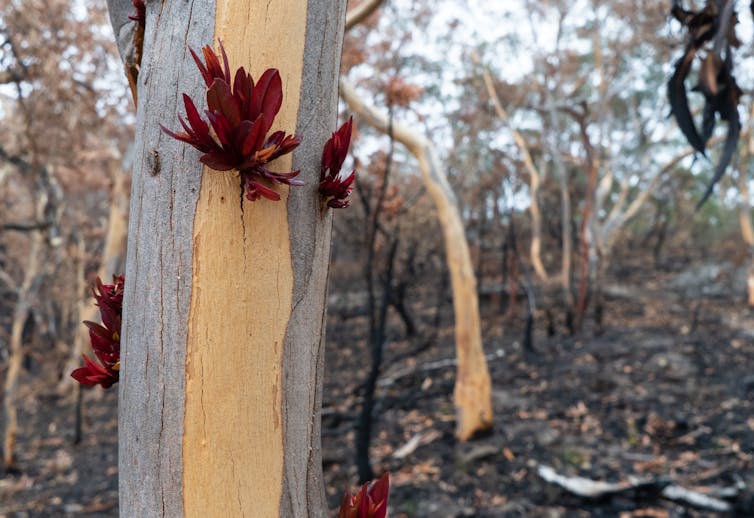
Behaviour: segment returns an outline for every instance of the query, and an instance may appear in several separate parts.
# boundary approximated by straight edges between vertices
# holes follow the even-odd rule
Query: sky
[[[548,0],[434,0],[435,14],[427,31],[415,31],[412,42],[405,48],[406,52],[424,56],[444,63],[439,83],[446,100],[426,99],[420,102],[416,111],[402,114],[407,123],[419,126],[432,133],[432,138],[442,154],[447,154],[455,144],[443,113],[454,108],[453,102],[458,102],[457,88],[452,81],[462,73],[464,61],[468,59],[469,42],[478,42],[486,46],[485,61],[493,65],[496,71],[515,81],[524,80],[533,70],[532,48],[536,48],[538,53],[549,54],[555,51],[557,22],[551,12],[548,18],[537,18],[536,34],[530,23],[527,5],[531,2],[540,6],[549,4]],[[413,4],[423,4],[428,0],[390,0],[381,22],[388,25],[394,23],[393,17],[409,12]],[[589,8],[589,0],[573,0],[569,8],[569,19],[575,23],[595,15]],[[754,85],[754,59],[740,59],[736,73],[742,85]],[[738,32],[746,47],[751,48],[751,36],[754,32],[754,26],[748,12],[741,16]],[[446,34],[448,25],[453,19],[459,22],[451,37],[453,44],[438,46],[437,35]],[[359,153],[362,160],[385,142],[375,141],[362,143]],[[511,147],[510,135],[501,130],[494,144],[501,147]],[[16,90],[10,85],[0,85],[0,98],[13,98]],[[78,16],[85,16],[83,0],[72,0],[72,10]],[[529,122],[513,113],[515,124],[525,128]],[[354,71],[354,79],[372,72],[367,69]],[[680,32],[676,24],[668,23],[664,30]],[[692,166],[689,159],[689,167],[707,167],[703,160]],[[584,40],[585,52],[592,43]],[[120,73],[120,67],[114,64],[114,73]],[[0,117],[3,116],[2,100],[0,100]],[[515,52],[516,42],[522,51]],[[659,93],[664,103],[664,91]],[[121,86],[125,89],[125,81],[120,81]],[[572,40],[568,45],[575,46]],[[667,125],[663,122],[658,127]]]

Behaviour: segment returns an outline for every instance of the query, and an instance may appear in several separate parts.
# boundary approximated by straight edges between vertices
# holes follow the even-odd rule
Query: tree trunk
[[[507,112],[503,107],[494,85],[491,75],[487,67],[482,66],[483,76],[487,91],[493,103],[497,115],[507,124],[521,155],[524,166],[529,175],[530,197],[531,232],[530,257],[533,267],[540,280],[546,283],[549,278],[541,258],[542,234],[542,216],[539,201],[539,192],[542,181],[542,176],[533,161],[528,145],[523,137],[513,125]]]
[[[604,331],[604,306],[605,302],[604,297],[604,284],[609,263],[610,253],[600,251],[598,248],[595,252],[594,257],[597,263],[595,267],[594,292],[594,307],[595,329],[595,334],[602,334]]]
[[[561,126],[554,102],[548,92],[546,100],[550,129],[548,136],[548,145],[553,157],[555,171],[558,176],[561,199],[561,225],[562,243],[561,266],[561,283],[566,324],[569,333],[574,334],[573,312],[574,302],[571,288],[572,254],[573,243],[571,223],[572,212],[569,185],[569,174],[562,158],[559,141]]]
[[[214,2],[148,2],[144,50],[138,80],[137,130],[126,269],[119,416],[120,516],[186,516],[323,517],[326,513],[321,469],[320,422],[327,271],[330,245],[331,215],[321,212],[318,185],[322,147],[333,131],[337,105],[337,82],[345,14],[345,0],[218,0]],[[202,169],[198,152],[162,134],[158,125],[176,126],[181,92],[202,100],[205,86],[188,50],[222,40],[233,68],[244,65],[257,78],[267,66],[280,69],[285,97],[275,127],[304,137],[300,147],[271,165],[282,170],[300,169],[305,186],[280,191],[282,200],[250,202],[243,197],[237,173]],[[110,14],[118,36],[127,23],[115,15],[127,11],[119,1]]]
[[[4,466],[7,471],[17,470],[15,448],[18,429],[17,402],[18,381],[20,376],[23,359],[23,330],[42,281],[42,263],[44,259],[45,243],[45,230],[34,230],[31,237],[31,246],[23,280],[18,293],[12,321],[8,363],[4,386],[4,422],[3,459]],[[47,205],[48,197],[45,192],[39,190],[35,218],[36,222],[44,220],[45,209]]]
[[[457,416],[456,435],[461,441],[467,440],[477,433],[490,429],[492,425],[491,382],[482,344],[476,279],[462,221],[457,206],[456,198],[445,176],[437,153],[429,141],[414,130],[398,122],[392,122],[392,137],[401,143],[417,158],[425,185],[437,208],[440,222],[443,231],[453,293],[455,316],[456,350],[458,366],[454,398]],[[383,132],[388,132],[389,124],[388,118],[361,100],[351,85],[341,78],[339,92],[351,110],[358,114],[363,121]]]
[[[746,172],[751,156],[749,148],[754,143],[751,139],[745,149],[745,160],[742,160],[744,167],[740,168],[738,173],[739,191],[739,222],[743,241],[748,247],[750,251],[751,263],[747,273],[747,303],[749,307],[754,307],[754,226],[751,219],[751,209],[749,199],[749,195],[748,180]]]

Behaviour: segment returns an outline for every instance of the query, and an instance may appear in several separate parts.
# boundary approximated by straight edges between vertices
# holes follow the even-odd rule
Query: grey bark
[[[281,505],[281,517],[325,517],[327,510],[322,473],[320,434],[327,296],[327,279],[332,221],[330,210],[326,211],[323,222],[317,190],[322,148],[334,129],[338,103],[337,77],[339,71],[346,0],[309,0],[301,97],[296,135],[306,135],[293,157],[293,169],[302,171],[300,178],[307,183],[303,188],[291,188],[288,200],[289,228],[294,277],[293,310],[286,334],[283,369],[284,483]],[[302,466],[301,459],[307,459],[306,466]]]
[[[127,57],[131,55],[133,51],[133,36],[136,25],[134,21],[129,19],[130,15],[134,14],[135,9],[131,0],[107,0],[108,12],[119,52],[123,61],[126,61]]]
[[[122,517],[183,516],[182,481],[182,447],[185,381],[185,359],[189,307],[191,296],[193,219],[200,186],[202,168],[197,151],[170,138],[160,131],[159,123],[172,125],[183,110],[180,95],[183,91],[196,99],[202,99],[204,88],[187,48],[197,49],[213,40],[215,3],[195,0],[187,2],[150,2],[147,7],[147,21],[141,70],[138,80],[139,95],[127,254],[119,406],[119,477],[120,513]],[[155,167],[153,150],[159,152],[161,168]],[[117,2],[118,7],[131,2]]]

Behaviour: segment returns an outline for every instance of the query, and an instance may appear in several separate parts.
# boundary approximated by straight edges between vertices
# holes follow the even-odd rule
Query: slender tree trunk
[[[392,240],[387,259],[387,265],[380,292],[378,295],[375,282],[380,275],[375,263],[377,249],[376,240],[379,229],[383,205],[388,188],[394,151],[394,140],[392,134],[392,108],[389,112],[390,119],[388,133],[390,144],[383,177],[376,198],[370,208],[369,201],[364,195],[365,225],[367,258],[365,262],[364,271],[368,295],[369,331],[368,342],[371,355],[371,364],[364,392],[364,399],[357,428],[356,443],[356,462],[359,475],[359,482],[363,484],[374,478],[369,455],[372,433],[372,426],[374,402],[377,380],[379,376],[386,339],[386,318],[391,292],[393,267],[398,244],[397,236]]]
[[[554,103],[548,94],[546,101],[548,103],[547,110],[550,124],[549,139],[549,147],[553,157],[555,171],[558,177],[561,199],[561,224],[562,244],[561,267],[561,283],[564,308],[566,316],[566,326],[572,335],[574,331],[573,316],[574,299],[571,287],[572,255],[573,240],[572,235],[571,218],[572,214],[568,171],[562,160],[558,137],[561,127],[556,108]]]
[[[657,230],[657,234],[653,248],[653,256],[655,267],[659,266],[662,251],[667,235],[671,216],[667,214],[663,214],[661,217],[662,219]]]
[[[508,256],[507,273],[508,281],[507,285],[508,289],[508,302],[505,317],[509,319],[515,317],[519,278],[518,265],[518,250],[516,236],[514,213],[512,209],[509,212],[508,241],[510,248],[510,252]]]
[[[594,220],[593,207],[595,199],[595,194],[600,167],[598,158],[587,131],[586,112],[577,115],[585,150],[585,168],[587,175],[587,182],[579,234],[580,256],[580,273],[575,327],[578,331],[582,325],[588,301],[589,281],[594,270],[590,268],[591,260],[591,250],[596,246],[593,221]]]
[[[480,284],[484,284],[483,259],[484,261],[484,241],[487,231],[488,220],[486,212],[486,196],[482,195],[480,201],[480,208],[478,218],[479,218],[477,228],[477,251],[475,269],[475,275]]]
[[[408,308],[406,301],[406,294],[408,287],[408,281],[402,280],[398,285],[391,290],[390,299],[390,304],[395,310],[403,323],[407,338],[414,338],[417,334],[417,324],[416,324],[413,316]]]
[[[533,267],[537,275],[543,282],[547,282],[549,277],[541,258],[542,228],[542,217],[539,202],[539,192],[543,178],[533,161],[529,148],[525,140],[518,130],[512,125],[509,115],[504,108],[495,88],[492,77],[487,67],[482,67],[483,77],[488,94],[493,102],[497,115],[507,124],[521,155],[524,166],[529,175],[530,197],[531,232],[530,257]]]
[[[137,131],[129,228],[119,396],[119,471],[121,516],[185,516],[324,517],[327,512],[321,474],[320,423],[326,291],[331,225],[330,212],[322,212],[317,187],[323,146],[335,127],[338,73],[345,15],[345,0],[188,0],[184,2],[147,2],[145,44],[138,80]],[[274,128],[302,135],[302,145],[271,165],[282,170],[300,169],[305,186],[281,191],[282,200],[248,202],[242,195],[238,174],[203,169],[196,151],[160,133],[159,124],[177,125],[181,92],[202,100],[205,86],[187,50],[222,40],[233,68],[243,66],[257,78],[267,66],[280,69],[285,97]],[[116,13],[128,14],[123,1],[111,0],[111,18],[118,36],[129,24]]]
[[[369,455],[369,450],[371,442],[375,394],[386,342],[386,321],[396,253],[399,242],[396,238],[391,243],[386,262],[387,266],[379,298],[374,285],[374,242],[372,237],[369,242],[370,247],[366,270],[370,302],[370,334],[369,339],[371,358],[371,364],[364,392],[364,401],[359,418],[356,441],[356,458],[360,485],[374,478]],[[377,231],[376,224],[372,231],[374,235]],[[379,213],[379,203],[375,210]]]
[[[58,392],[64,394],[70,390],[74,404],[74,431],[73,444],[79,444],[83,437],[83,387],[78,383],[73,383],[69,385],[65,385],[63,381],[67,379],[74,379],[68,374],[80,364],[80,356],[76,364],[70,361],[72,370],[65,369],[62,374],[61,383],[58,384]],[[80,296],[87,291],[85,272],[85,266],[87,261],[86,254],[86,245],[84,240],[80,233],[76,233],[74,240],[76,243],[76,268],[75,272],[76,278],[75,291],[76,295]],[[68,313],[75,313],[74,330],[74,351],[76,346],[76,342],[83,326],[79,319],[82,315],[82,301],[75,301],[70,305],[76,307]],[[63,321],[70,323],[72,319],[70,316]]]
[[[22,283],[18,292],[12,321],[8,363],[4,386],[4,423],[3,460],[6,471],[13,471],[18,469],[15,452],[18,429],[17,398],[18,385],[23,359],[23,330],[31,309],[32,304],[36,300],[43,274],[42,264],[44,259],[45,245],[45,230],[33,230],[31,238],[31,245]],[[48,198],[45,192],[39,192],[35,216],[37,221],[43,221]]]
[[[750,192],[748,186],[748,180],[746,172],[750,161],[751,151],[747,147],[746,155],[742,165],[739,169],[738,175],[739,191],[739,222],[743,241],[749,247],[750,253],[750,265],[747,271],[747,303],[749,307],[754,307],[754,228],[751,217],[751,208],[749,200]],[[754,145],[754,139],[747,143],[750,146]]]
[[[596,263],[594,270],[595,271],[594,288],[594,313],[596,329],[596,334],[601,334],[604,330],[604,306],[605,302],[604,297],[604,287],[610,254],[597,250],[595,255]]]
[[[457,416],[456,435],[463,442],[477,433],[489,430],[492,425],[491,382],[482,344],[476,280],[468,244],[454,194],[446,178],[436,151],[430,142],[411,128],[395,122],[393,126],[393,137],[400,142],[417,158],[425,185],[437,208],[440,222],[443,231],[453,294],[455,315],[456,349],[458,364],[454,399]],[[383,132],[387,132],[389,127],[388,117],[360,99],[351,85],[341,78],[340,83],[340,93],[350,109],[359,115],[361,120]]]

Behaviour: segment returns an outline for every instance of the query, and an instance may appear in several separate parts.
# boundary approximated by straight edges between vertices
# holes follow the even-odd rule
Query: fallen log
[[[544,465],[539,465],[536,472],[542,479],[551,484],[556,485],[578,497],[591,500],[608,498],[622,494],[635,492],[646,496],[656,494],[658,498],[662,498],[679,504],[691,506],[698,509],[719,512],[729,512],[733,510],[731,503],[698,491],[684,488],[666,479],[653,479],[634,477],[628,477],[626,481],[612,483],[575,476],[567,476],[559,474],[551,467]],[[740,488],[736,487],[734,492],[732,488],[727,488],[721,493],[737,496],[740,492]]]

